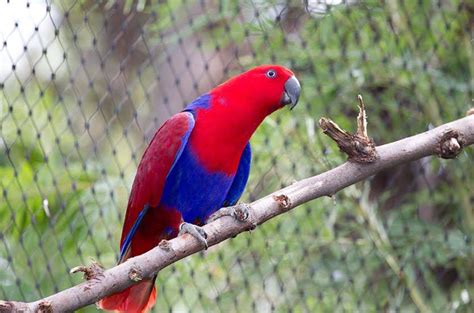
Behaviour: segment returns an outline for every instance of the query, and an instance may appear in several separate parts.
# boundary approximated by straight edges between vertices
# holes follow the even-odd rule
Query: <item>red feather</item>
[[[175,160],[183,141],[185,135],[193,125],[191,113],[183,112],[173,116],[162,125],[155,135],[145,152],[139,165],[130,195],[121,238],[121,245],[135,222],[139,214],[143,209],[146,204],[155,207],[159,204],[162,194],[166,178]]]
[[[175,210],[166,210],[158,206],[162,195],[166,178],[172,167],[186,138],[186,134],[192,129],[194,121],[191,113],[183,112],[172,116],[156,133],[150,144],[144,153],[136,174],[128,204],[121,240],[122,245],[146,203],[151,207],[147,213],[147,218],[143,219],[140,226],[137,230],[129,247],[121,258],[120,264],[131,257],[142,254],[156,246],[162,239],[166,239],[171,235],[175,236],[181,221],[181,214]],[[154,279],[144,281],[121,292],[102,299],[98,304],[102,309],[123,312],[145,312],[154,305],[156,298],[156,290],[154,286]],[[175,234],[166,235],[167,226],[173,230]]]

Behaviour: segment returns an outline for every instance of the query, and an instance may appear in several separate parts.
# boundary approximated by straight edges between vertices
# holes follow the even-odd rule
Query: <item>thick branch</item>
[[[446,147],[449,154],[458,146],[449,136],[455,133],[456,140],[462,138],[462,144],[459,148],[470,145],[474,143],[474,115],[466,117],[414,136],[381,146],[376,148],[379,158],[371,163],[361,165],[351,162],[347,162],[333,169],[319,175],[304,179],[254,202],[250,204],[250,215],[246,222],[239,222],[230,217],[224,217],[204,226],[207,233],[209,246],[215,245],[220,242],[237,235],[289,210],[309,201],[324,196],[329,196],[346,187],[369,177],[384,169],[432,155],[441,154]],[[85,282],[38,301],[27,303],[0,301],[0,312],[10,312],[15,308],[23,312],[63,312],[72,311],[93,303],[105,296],[122,290],[143,278],[151,277],[167,266],[183,258],[199,251],[202,247],[199,242],[189,235],[184,235],[167,242],[163,242],[157,247],[142,255],[130,259],[126,262],[91,277]]]

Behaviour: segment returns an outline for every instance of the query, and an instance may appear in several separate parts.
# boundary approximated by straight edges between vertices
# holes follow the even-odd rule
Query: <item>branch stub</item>
[[[357,130],[355,134],[352,134],[344,130],[331,120],[323,117],[319,120],[319,124],[324,133],[336,142],[342,152],[346,153],[348,156],[348,160],[357,163],[371,163],[377,160],[379,157],[377,153],[373,139],[368,136],[367,127],[367,116],[364,103],[361,95],[357,95],[359,112],[357,119]]]
[[[94,261],[90,266],[78,266],[71,269],[70,272],[72,274],[79,272],[83,272],[84,274],[84,279],[88,281],[94,279],[98,278],[98,277],[103,275],[104,269],[100,264]]]
[[[291,206],[291,202],[288,196],[287,196],[283,194],[279,195],[274,195],[273,198],[278,204],[279,207],[285,210],[288,210]]]
[[[135,282],[139,282],[139,281],[143,280],[143,276],[140,269],[133,267],[129,270],[128,276],[130,279],[131,280]]]
[[[440,157],[444,159],[451,159],[456,158],[463,149],[466,143],[463,135],[455,130],[447,130],[442,136],[439,141],[437,146],[435,149],[436,154]]]
[[[43,301],[39,303],[38,308],[36,312],[41,313],[53,313],[53,311],[52,307],[51,302],[47,301]]]

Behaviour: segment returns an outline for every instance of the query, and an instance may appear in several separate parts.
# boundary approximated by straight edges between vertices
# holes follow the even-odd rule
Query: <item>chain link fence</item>
[[[96,260],[110,268],[118,258],[119,237],[131,183],[143,150],[160,124],[192,100],[234,74],[261,63],[278,63],[292,68],[304,87],[300,104],[291,112],[283,110],[267,118],[252,139],[254,154],[250,179],[242,200],[251,201],[302,178],[328,170],[346,160],[334,144],[317,129],[317,120],[326,115],[348,130],[355,128],[356,94],[363,94],[368,109],[370,135],[381,145],[463,116],[474,100],[474,5],[472,1],[360,1],[184,0],[152,1],[138,0],[110,1],[68,0],[48,1],[0,0],[0,299],[32,301],[81,282],[81,277],[69,273],[70,268]],[[468,148],[453,162],[430,157],[385,171],[367,181],[351,186],[331,198],[316,200],[231,240],[168,267],[159,274],[156,312],[472,312],[474,292],[474,191],[473,150]],[[96,312],[94,305],[80,312]]]

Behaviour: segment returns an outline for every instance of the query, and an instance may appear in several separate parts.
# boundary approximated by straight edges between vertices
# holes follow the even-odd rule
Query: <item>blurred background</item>
[[[253,138],[253,169],[242,201],[252,201],[297,180],[326,171],[345,161],[346,157],[316,126],[320,116],[328,116],[350,131],[355,129],[356,95],[363,94],[369,115],[369,134],[381,145],[464,116],[474,99],[474,2],[456,0],[382,1],[164,0],[160,1],[130,0],[114,1],[66,0],[48,1],[0,0],[0,299],[32,301],[79,283],[82,276],[69,274],[70,268],[96,260],[110,268],[118,259],[118,242],[131,183],[143,150],[161,123],[196,97],[232,76],[260,63],[277,63],[290,67],[302,83],[303,90],[299,105],[291,112],[283,109],[265,120]],[[466,149],[454,162],[430,157],[383,172],[366,181],[347,188],[331,198],[318,199],[272,220],[257,229],[181,261],[160,272],[157,282],[159,295],[154,312],[472,312],[474,292],[474,184],[473,149]],[[79,312],[97,312],[94,304]]]

